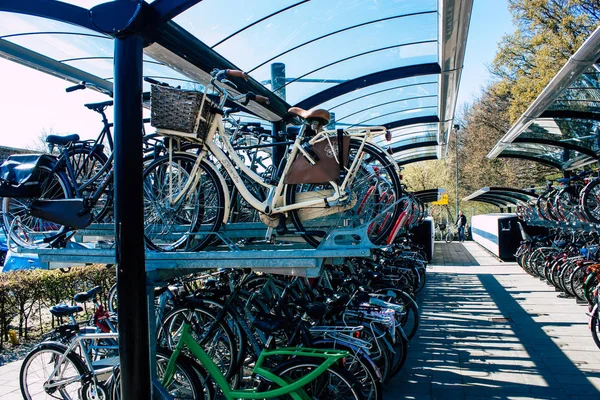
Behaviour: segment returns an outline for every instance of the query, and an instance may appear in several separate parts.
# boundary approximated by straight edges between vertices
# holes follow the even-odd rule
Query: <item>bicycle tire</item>
[[[112,173],[110,168],[92,182],[92,179],[95,175],[106,163],[111,162],[105,154],[99,151],[86,146],[76,146],[68,151],[69,162],[73,168],[74,176],[77,186],[88,185],[81,193],[82,197],[91,197],[97,189],[99,184],[103,183],[105,179],[113,179],[109,174]],[[113,206],[113,190],[109,185],[103,192],[100,198],[93,205],[91,212],[94,218],[94,222],[103,222],[108,223],[113,222],[113,219],[108,217],[109,212],[112,212]],[[75,196],[76,191],[73,185],[72,192]]]
[[[355,197],[349,200],[353,204],[351,208],[330,215],[328,211],[331,207],[325,204],[321,207],[310,207],[311,215],[310,220],[302,221],[301,210],[293,210],[289,213],[291,221],[304,240],[312,246],[317,247],[323,238],[332,230],[339,227],[357,226],[368,222],[385,209],[388,203],[379,204],[377,190],[373,191],[374,195],[369,196],[369,207],[364,207],[360,199],[368,195],[370,187],[369,183],[378,173],[390,181],[391,196],[396,200],[400,199],[402,192],[399,178],[390,160],[379,148],[366,142],[363,149],[364,156],[361,168],[349,189]],[[306,197],[310,196],[314,199],[323,199],[332,189],[330,184],[319,185],[309,184],[291,184],[286,186],[286,205],[296,204],[300,193],[314,193],[305,196],[302,201],[306,201]],[[398,203],[386,212],[390,217],[376,221],[382,224],[370,230],[369,239],[375,244],[380,244],[385,240],[391,231],[400,213],[400,207]],[[362,144],[362,140],[351,139],[347,158],[351,164]],[[377,173],[368,171],[365,165],[372,166],[375,162],[378,169]],[[357,214],[359,207],[368,211]],[[318,210],[322,210],[320,216]]]
[[[585,265],[580,265],[573,270],[569,279],[570,283],[570,290],[573,295],[578,299],[585,302],[584,287],[584,281],[586,276],[586,272],[587,266]]]
[[[45,199],[47,200],[72,198],[72,193],[70,189],[70,184],[64,172],[60,171],[55,171],[52,166],[39,166],[42,184],[40,197],[36,198],[12,198],[6,197],[2,199],[2,220],[5,232],[15,244],[25,248],[42,248],[49,247],[47,239],[56,237],[66,232],[67,228],[65,226],[46,220],[29,215],[29,206],[35,199]],[[16,218],[20,218],[19,222],[15,221]]]
[[[600,349],[600,322],[598,318],[598,313],[597,311],[595,315],[591,315],[590,320],[589,326],[593,340],[597,347]]]
[[[54,369],[56,363],[60,358],[67,351],[67,347],[61,344],[52,342],[44,342],[35,347],[25,358],[22,363],[19,375],[19,381],[22,397],[27,400],[48,398],[48,394],[42,385],[48,380],[48,376],[42,377],[38,376],[45,373],[49,375]],[[67,362],[71,365],[65,364],[65,368],[61,372],[61,376],[69,380],[78,377],[80,378],[69,384],[55,390],[53,394],[58,392],[63,399],[79,399],[79,394],[84,384],[83,379],[88,370],[81,358],[74,353],[69,353],[66,357]],[[38,367],[39,369],[31,370],[32,367],[36,369],[38,358],[41,363]],[[65,372],[70,375],[64,376]]]
[[[580,204],[582,209],[584,213],[587,217],[589,221],[596,224],[600,223],[600,201],[598,200],[600,197],[600,178],[596,178],[587,184],[583,189],[581,193],[580,200]]]
[[[452,243],[454,239],[454,234],[450,231],[446,233],[445,238],[445,242],[448,243]]]
[[[157,159],[148,165],[144,171],[144,219],[146,244],[151,250],[168,252],[179,251],[198,251],[206,246],[213,240],[223,221],[225,204],[224,192],[219,179],[213,169],[203,160],[199,165],[199,179],[192,193],[185,194],[176,205],[171,205],[171,199],[177,195],[177,190],[183,190],[196,161],[196,156],[188,153],[174,153],[171,158],[167,155]]]
[[[345,343],[340,340],[321,339],[313,342],[310,346],[315,348],[343,350],[350,353],[349,357],[345,358],[343,366],[345,370],[349,373],[359,382],[364,399],[369,400],[383,400],[383,394],[382,380],[379,372],[375,364],[365,351],[355,346]]]
[[[238,358],[237,349],[236,338],[225,321],[217,321],[215,316],[209,309],[195,302],[192,304],[177,307],[167,314],[160,325],[157,334],[157,342],[159,346],[172,349],[177,345],[178,341],[177,335],[180,331],[181,327],[187,318],[192,319],[192,328],[191,333],[198,340],[203,334],[203,329],[207,329],[212,323],[217,323],[215,330],[207,342],[201,344],[205,352],[210,356],[226,378],[231,379],[237,371],[237,362]],[[169,332],[168,337],[166,332]]]
[[[321,375],[303,387],[302,388],[309,398],[316,399],[357,400],[364,400],[358,383],[347,372],[335,367],[330,367]],[[316,368],[321,364],[320,360],[316,362],[312,361],[299,359],[283,363],[272,371],[279,376],[288,379],[298,379]],[[288,395],[277,399],[283,399],[290,398]],[[333,385],[331,382],[337,382]]]

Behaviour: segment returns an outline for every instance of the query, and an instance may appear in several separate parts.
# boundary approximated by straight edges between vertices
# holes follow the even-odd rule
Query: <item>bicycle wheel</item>
[[[360,152],[362,140],[350,140],[348,159],[350,164],[358,157],[359,168],[355,176],[346,189],[349,194],[348,199],[336,209],[325,204],[298,210],[291,211],[290,216],[295,228],[310,245],[317,247],[323,238],[333,229],[343,227],[356,227],[369,222],[369,239],[376,244],[382,243],[386,239],[393,227],[400,212],[400,204],[394,204],[401,196],[401,183],[391,160],[376,146],[366,143]],[[296,184],[288,185],[286,189],[286,205],[301,203],[305,201],[322,200],[333,194],[333,187],[328,184]],[[371,222],[373,218],[381,214],[386,213],[376,221]]]
[[[595,315],[591,315],[589,325],[592,337],[595,343],[600,350],[600,322],[598,318],[598,311]]]
[[[175,366],[175,373],[172,382],[164,388],[174,399],[199,400],[211,400],[215,398],[214,386],[204,370],[195,362],[181,353],[177,358]],[[156,363],[158,380],[161,381],[172,353],[172,351],[162,348],[157,348],[156,353],[157,362]],[[118,368],[114,374],[111,400],[121,400],[120,387],[120,371]]]
[[[306,385],[301,389],[307,394],[309,399],[316,399],[355,400],[364,400],[358,383],[347,372],[337,368],[331,367],[322,374]],[[288,381],[293,381],[297,380],[318,368],[321,363],[308,360],[293,360],[275,368],[274,373]],[[277,399],[289,399],[291,396],[284,396]]]
[[[81,359],[73,353],[68,354],[59,367],[58,363],[68,347],[55,343],[41,343],[25,357],[20,370],[19,380],[21,392],[24,399],[54,399],[59,398],[67,400],[80,398],[80,392],[83,386],[83,377],[87,374],[87,369]],[[58,365],[57,373],[53,376],[50,375]]]
[[[109,311],[112,313],[117,313],[118,307],[117,289],[117,285],[116,283],[111,286],[111,287],[108,294],[108,298],[107,302]]]
[[[46,239],[55,237],[65,232],[66,228],[59,224],[30,215],[29,209],[35,198],[9,198],[7,197],[2,199],[2,212],[5,231],[12,241],[21,247],[32,248],[41,248],[50,246]],[[40,199],[48,199],[46,200],[71,198],[70,186],[67,178],[63,172],[53,172],[50,166],[40,166],[40,180],[42,183]]]
[[[109,161],[105,154],[92,148],[79,146],[69,150],[69,161],[73,168],[74,177],[78,187],[86,185],[85,189],[81,190],[80,195],[84,197],[91,197],[101,184],[107,179],[109,179],[110,168],[92,180],[105,164]],[[103,192],[98,201],[94,203],[91,211],[94,217],[94,221],[108,223],[113,222],[112,216],[113,194],[112,185],[109,185]]]
[[[600,179],[598,178],[593,180],[585,186],[581,193],[580,202],[583,211],[591,223],[600,223]]]
[[[454,236],[453,232],[449,231],[448,231],[445,236],[445,239],[446,243],[452,243],[453,239],[454,241]]]
[[[188,305],[190,306],[176,308],[167,315],[159,328],[157,335],[157,345],[172,349],[177,345],[181,334],[181,328],[186,320],[192,321],[192,328],[191,332],[194,337],[227,378],[232,378],[236,371],[237,357],[237,346],[234,335],[225,321],[220,321],[216,320],[212,312],[200,305]],[[204,335],[213,324],[216,324],[209,338]]]
[[[144,204],[145,236],[147,245],[150,249],[160,251],[197,251],[209,244],[220,227],[224,216],[224,193],[219,180],[214,171],[203,161],[196,167],[196,156],[186,153],[175,153],[170,161],[169,155],[164,156],[152,162],[144,171]],[[191,178],[197,183],[187,190],[176,203],[172,202],[180,195]],[[197,171],[192,177],[193,171]]]
[[[332,349],[348,351],[350,355],[344,361],[343,366],[345,371],[351,374],[354,379],[360,384],[362,395],[365,400],[379,400],[383,399],[382,380],[375,364],[364,350],[338,340],[323,339],[312,342],[311,347],[326,349]]]
[[[577,297],[578,300],[584,301],[586,300],[584,292],[584,282],[585,282],[587,266],[585,265],[581,265],[574,269],[569,279],[570,289],[573,295]]]

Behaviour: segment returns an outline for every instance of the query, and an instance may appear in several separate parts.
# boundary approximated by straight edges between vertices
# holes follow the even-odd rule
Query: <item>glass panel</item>
[[[355,78],[384,70],[412,65],[437,62],[437,43],[425,43],[427,44],[413,45],[392,49],[384,50],[364,55],[329,66],[302,77],[304,78],[317,79],[337,79],[346,80]],[[300,75],[295,72],[300,72],[305,69],[302,66],[302,60],[296,60],[296,67],[292,67],[292,73],[289,72],[289,64],[286,68],[288,77],[298,78]],[[258,70],[253,73],[256,80],[265,80],[270,79],[270,72],[266,66]],[[313,86],[314,91],[305,91],[306,97],[313,95],[326,88]],[[305,85],[301,82],[292,82],[285,87],[290,92],[296,85]]]
[[[438,82],[438,75],[426,75],[421,76],[399,79],[370,86],[347,93],[337,97],[319,105],[318,107],[337,112],[337,109],[346,106],[352,107],[352,103],[363,100],[368,101],[380,95],[384,96],[397,91],[402,91],[405,93],[420,93],[419,91],[429,94],[432,89],[428,86]]]
[[[372,105],[365,104],[365,108],[349,114],[336,113],[336,121],[352,124],[359,124],[382,116],[400,112],[406,112],[413,110],[422,109],[428,107],[437,107],[438,100],[436,96],[427,96],[429,97],[417,98],[409,100],[395,100],[391,99],[385,103]]]
[[[437,156],[437,147],[433,146],[428,146],[430,147],[425,147],[407,150],[399,152],[393,155],[393,158],[397,161],[401,163],[414,159],[423,157],[432,156]]]
[[[5,12],[0,12],[0,21],[3,21],[0,25],[0,37],[7,35],[32,33],[41,32],[59,32],[80,33],[98,35],[102,35],[99,33],[88,29],[65,23],[49,19],[22,14]]]
[[[374,141],[374,143],[380,146],[385,147],[398,147],[403,146],[414,143],[420,143],[430,141],[437,141],[437,130],[433,130],[429,131],[424,131],[407,135],[393,137],[391,141],[386,141],[384,137],[383,138],[377,137]]]
[[[256,1],[240,0],[228,0],[225,5],[222,0],[204,0],[173,19],[178,24],[208,45],[212,46],[239,30],[269,15],[299,2],[299,0]],[[283,13],[291,13],[293,9]],[[234,9],[236,12],[227,12]]]
[[[551,110],[566,110],[600,113],[600,73],[595,66],[590,68],[577,79],[569,88],[565,89],[558,99],[547,109]]]
[[[48,34],[36,34],[38,35],[15,36],[7,38],[6,40],[51,58],[59,61],[69,59],[87,57],[112,57],[114,50],[113,42],[112,38],[106,38],[76,35]]]
[[[516,156],[523,155],[535,157],[563,165],[567,165],[579,159],[586,158],[588,157],[574,150],[570,150],[555,146],[544,144],[522,143],[512,143],[500,154],[506,154]]]
[[[335,113],[338,118],[343,118],[367,109],[383,113],[388,112],[381,108],[385,104],[396,105],[398,109],[399,107],[408,108],[408,106],[414,107],[416,105],[426,106],[437,104],[438,94],[437,83],[425,85],[413,86],[407,88],[390,90],[371,95],[339,106],[328,111]]]
[[[437,39],[437,13],[394,19],[361,26],[359,28],[346,30],[310,43],[306,40],[318,37],[313,30],[321,28],[327,33],[336,32],[326,23],[315,24],[311,21],[300,29],[310,32],[307,36],[302,33],[291,37],[284,32],[289,28],[299,30],[285,13],[275,17],[281,19],[281,24],[275,28],[276,24],[269,24],[270,29],[251,29],[215,48],[221,54],[245,70],[252,72],[257,71],[258,76],[262,76],[261,70],[270,70],[270,64],[274,62],[284,62],[287,67],[286,76],[294,77],[319,67],[356,54],[406,43]],[[343,29],[353,25],[348,21],[344,21]],[[251,52],[239,51],[244,48],[250,48]],[[290,50],[287,54],[278,55]],[[294,47],[302,44],[302,47]]]
[[[523,138],[538,139],[544,139],[568,143],[590,149],[597,150],[598,146],[596,139],[596,133],[600,127],[600,122],[592,120],[558,118],[552,119],[546,119],[540,118],[535,120],[523,131],[519,137]]]
[[[437,115],[437,105],[431,107],[406,110],[400,110],[386,115],[382,115],[375,117],[371,119],[365,119],[355,124],[357,125],[384,125],[396,121],[412,118],[427,116],[433,116]]]

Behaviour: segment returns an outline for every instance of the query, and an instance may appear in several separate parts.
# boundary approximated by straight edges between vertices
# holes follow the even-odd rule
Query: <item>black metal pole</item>
[[[146,285],[142,174],[143,170],[142,149],[142,39],[134,35],[115,38],[114,61],[114,171],[116,262],[118,287],[119,337],[121,372],[121,398],[129,400],[147,400],[151,398],[148,319],[148,311],[146,293]]]

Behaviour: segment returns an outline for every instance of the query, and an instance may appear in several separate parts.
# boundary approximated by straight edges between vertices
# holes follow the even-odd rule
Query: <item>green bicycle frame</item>
[[[190,333],[191,325],[186,321],[183,325],[180,339],[168,363],[161,384],[166,387],[171,383],[175,374],[176,361],[183,348],[187,346],[190,351],[194,354],[218,386],[227,400],[244,399],[261,399],[272,398],[288,394],[295,400],[311,400],[302,388],[324,373],[325,371],[339,360],[350,355],[347,351],[291,347],[268,351],[262,351],[253,370],[253,374],[259,375],[281,387],[263,392],[258,392],[254,389],[240,390],[232,390],[218,367],[195,340]],[[266,358],[275,355],[284,355],[317,358],[325,360],[314,370],[297,380],[289,382],[261,366]]]

